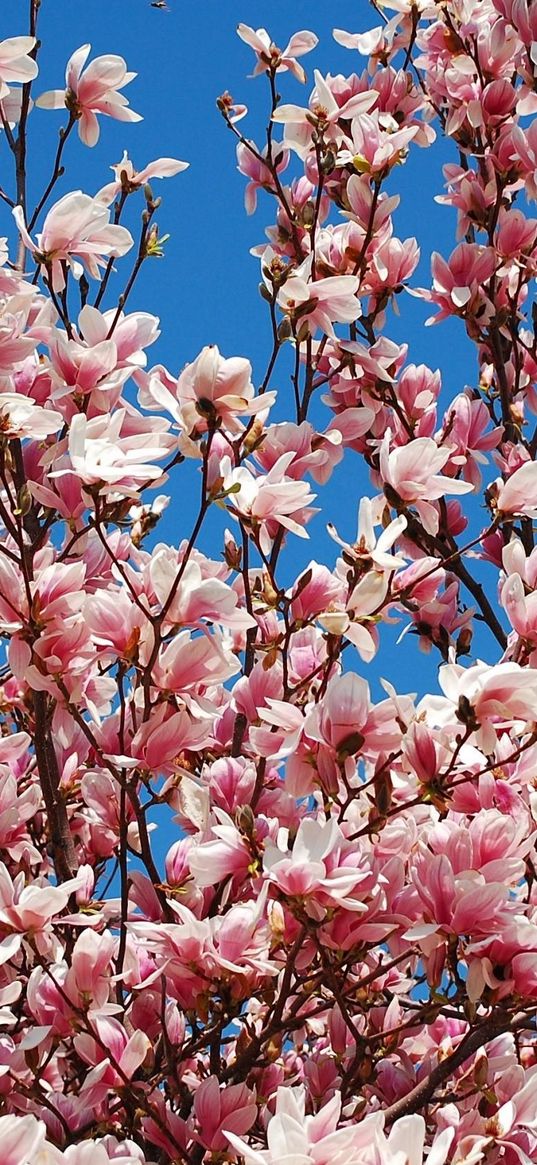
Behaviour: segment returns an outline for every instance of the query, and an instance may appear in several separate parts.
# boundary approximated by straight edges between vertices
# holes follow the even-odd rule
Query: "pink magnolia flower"
[[[446,444],[452,448],[448,466],[456,473],[461,466],[463,477],[478,488],[481,482],[481,475],[479,466],[487,463],[486,452],[496,447],[499,443],[502,432],[500,426],[489,430],[490,414],[483,401],[472,399],[467,393],[462,393],[453,400],[446,413],[443,426]]]
[[[23,90],[22,88],[8,90],[7,95],[0,99],[1,109],[6,123],[11,130],[18,124],[21,114]],[[3,120],[0,125],[0,130],[5,129]],[[32,102],[29,103],[31,108]]]
[[[77,1007],[92,1005],[96,1010],[107,1004],[112,983],[112,958],[115,948],[114,938],[109,933],[99,934],[88,928],[77,939],[73,950],[72,961],[65,980],[65,990]]]
[[[311,709],[306,720],[306,733],[312,739],[321,742],[342,757],[360,752],[362,748],[374,750],[380,748],[389,749],[398,746],[401,730],[395,721],[397,711],[390,701],[384,701],[374,707],[371,703],[369,686],[363,677],[349,671],[343,675],[335,676],[330,680],[323,701]]]
[[[161,704],[151,719],[140,727],[132,739],[131,746],[132,756],[137,758],[148,770],[157,772],[166,771],[170,761],[179,755],[183,749],[197,751],[207,746],[211,738],[211,717],[203,713],[195,701],[190,701],[190,708],[198,714],[197,719],[185,709],[171,714],[166,704]]]
[[[305,1115],[305,1092],[303,1088],[292,1089],[281,1087],[277,1091],[276,1112],[269,1122],[267,1132],[268,1149],[264,1150],[254,1149],[230,1130],[228,1138],[234,1148],[244,1159],[247,1165],[277,1165],[281,1162],[296,1161],[303,1165],[338,1160],[337,1150],[344,1150],[346,1162],[352,1161],[349,1155],[351,1140],[350,1129],[336,1130],[341,1104],[339,1093],[314,1117]]]
[[[350,141],[344,138],[342,149],[338,152],[338,163],[342,165],[351,163],[358,172],[376,178],[386,175],[395,165],[405,161],[409,144],[418,132],[418,125],[399,128],[397,121],[393,118],[376,110],[369,114],[365,109],[353,118]],[[370,102],[368,108],[374,103]]]
[[[470,706],[477,722],[476,739],[485,752],[491,753],[497,741],[495,725],[499,728],[519,720],[533,722],[537,698],[537,673],[534,669],[522,667],[515,662],[504,662],[491,666],[479,661],[471,667],[466,668],[453,664],[444,665],[439,672],[440,685],[447,698],[445,712],[450,715],[448,704],[450,702],[460,709],[462,699],[466,707]]]
[[[343,603],[345,591],[344,584],[326,567],[312,560],[301,576],[296,580],[291,593],[291,613],[294,619],[304,621],[313,618],[332,604],[339,606]]]
[[[521,210],[502,210],[499,215],[495,245],[500,255],[507,257],[518,257],[520,252],[528,253],[534,249],[537,238],[537,219],[528,219]]]
[[[223,682],[238,672],[239,666],[236,655],[224,646],[223,642],[216,632],[199,636],[195,639],[185,630],[176,635],[172,641],[161,649],[154,671],[153,681],[161,690],[185,693],[197,689],[201,690]],[[169,614],[165,624],[171,625],[175,622],[173,614]],[[254,625],[245,611],[245,623],[249,626]],[[235,616],[239,624],[240,614],[236,610]],[[204,618],[211,618],[204,611]],[[225,614],[220,617],[225,621]],[[176,610],[181,607],[177,604]]]
[[[77,411],[76,400],[83,396],[92,396],[87,405],[87,411],[90,415],[96,407],[99,411],[108,411],[118,402],[124,382],[130,374],[130,368],[120,369],[115,341],[106,339],[90,347],[77,343],[74,337],[69,340],[56,328],[50,339],[52,398],[61,408],[67,421]],[[98,409],[99,404],[105,407]]]
[[[519,514],[537,518],[537,464],[532,461],[528,461],[513,471],[505,482],[499,480],[495,502],[498,512],[505,514]]]
[[[379,639],[374,620],[381,617],[382,609],[387,600],[391,576],[397,568],[405,565],[405,558],[389,552],[406,528],[407,522],[405,516],[401,515],[385,527],[377,538],[373,528],[381,523],[385,500],[380,496],[376,505],[367,498],[363,498],[360,503],[357,535],[354,544],[344,543],[330,523],[327,527],[328,533],[344,550],[344,557],[338,561],[337,572],[339,576],[346,575],[349,562],[353,561],[360,572],[359,580],[348,591],[344,605],[338,609],[329,608],[319,613],[319,623],[329,633],[344,636],[353,643],[365,661],[370,661],[377,651]]]
[[[203,433],[218,421],[230,432],[237,433],[243,431],[238,416],[253,415],[268,408],[274,403],[275,393],[269,392],[256,398],[251,378],[252,367],[249,361],[242,357],[224,358],[216,345],[207,345],[193,362],[186,365],[176,381],[163,369],[157,367],[147,376],[137,378],[140,385],[138,399],[142,406],[151,410],[165,408],[187,434],[191,435]]]
[[[140,310],[127,314],[122,312],[118,315],[114,309],[102,312],[87,303],[78,316],[78,330],[88,348],[94,348],[106,342],[112,322],[114,322],[113,341],[115,347],[118,367],[145,367],[147,360],[144,350],[155,342],[160,334],[158,317]],[[65,358],[69,359],[64,347]],[[73,347],[73,339],[68,343]]]
[[[104,1082],[107,1086],[120,1086],[125,1077],[130,1079],[143,1061],[151,1045],[147,1035],[141,1031],[134,1031],[129,1037],[123,1026],[115,1019],[105,1015],[93,1015],[92,1023],[99,1040],[84,1032],[75,1036],[74,1043],[77,1051],[86,1064],[93,1066],[102,1064],[105,1070],[100,1076],[100,1082]],[[111,1059],[107,1060],[105,1049],[109,1051]],[[116,1069],[121,1069],[121,1074]]]
[[[100,268],[105,266],[105,260],[126,254],[133,244],[132,236],[126,228],[109,223],[110,211],[95,199],[79,191],[65,194],[50,210],[46,216],[42,231],[37,237],[37,245],[33,242],[26,228],[23,209],[19,206],[15,207],[13,213],[21,238],[55,291],[62,291],[65,285],[65,280],[62,264],[66,263],[76,279],[80,278],[84,268],[97,280],[100,276]]]
[[[268,474],[255,476],[246,466],[232,468],[228,457],[222,459],[223,490],[234,500],[230,511],[247,520],[255,528],[261,526],[261,541],[267,550],[270,546],[271,527],[281,526],[302,538],[308,538],[304,525],[314,512],[310,506],[316,495],[312,493],[307,482],[295,481],[287,476],[286,472],[293,458],[293,453],[287,453],[278,458]]]
[[[67,881],[58,886],[47,884],[40,885],[35,882],[25,885],[24,873],[17,874],[13,881],[4,863],[0,863],[0,931],[4,936],[0,941],[0,963],[4,963],[15,955],[20,948],[24,934],[29,931],[41,949],[46,949],[45,941],[51,919],[63,911],[72,892],[78,888],[79,882],[78,878]]]
[[[297,58],[306,54],[314,49],[318,42],[318,38],[311,32],[306,30],[295,33],[290,39],[284,49],[280,49],[271,41],[269,33],[263,28],[255,30],[241,22],[236,29],[240,38],[253,49],[257,57],[257,62],[253,76],[268,72],[276,72],[290,71],[298,81],[305,83],[306,76],[302,66],[297,63]]]
[[[525,640],[537,647],[537,592],[526,593],[523,581],[520,575],[516,573],[509,576],[505,581],[502,587],[500,597],[502,605],[506,611],[513,629]]]
[[[423,943],[424,954],[431,953],[444,939],[446,934],[480,936],[502,931],[509,922],[516,907],[509,899],[508,887],[501,881],[487,881],[479,871],[471,868],[455,871],[448,857],[444,854],[421,853],[414,862],[413,877],[418,895],[423,905],[426,921],[420,921],[405,934],[405,938]]]
[[[312,262],[314,258],[310,255],[294,270],[278,293],[277,301],[282,311],[294,321],[297,329],[306,324],[311,335],[318,329],[334,338],[333,322],[348,323],[356,321],[361,315],[361,305],[356,296],[359,288],[359,278],[349,275],[341,275],[318,279],[311,283]]]
[[[386,294],[398,293],[415,270],[419,260],[420,252],[416,239],[410,238],[403,241],[393,238],[388,240],[373,251],[371,259],[371,264],[367,271],[364,281],[364,289],[373,295],[373,303],[383,300]]]
[[[258,150],[253,142],[240,142],[237,146],[237,159],[239,171],[249,179],[245,192],[245,205],[248,215],[254,213],[257,203],[257,189],[263,189],[274,192],[274,180],[272,171],[263,159],[267,157],[268,148],[265,146],[262,152]],[[287,168],[289,161],[289,150],[280,150],[275,159],[276,172],[280,173]],[[248,147],[253,146],[253,150]]]
[[[485,321],[492,308],[484,293],[483,284],[492,277],[496,264],[496,256],[493,248],[462,242],[453,252],[447,261],[436,251],[432,256],[433,287],[431,291],[423,293],[424,297],[441,308],[440,312],[426,320],[427,324],[435,324],[451,315],[474,316],[479,312],[481,322]]]
[[[371,499],[365,497],[360,500],[356,540],[351,544],[342,540],[333,526],[329,523],[328,530],[330,536],[345,550],[346,555],[366,566],[372,563],[376,570],[390,572],[406,564],[405,558],[399,555],[390,553],[397,539],[401,537],[407,526],[407,519],[402,514],[388,524],[377,537],[374,528],[382,524],[382,513],[380,507],[374,505]]]
[[[119,163],[110,166],[115,176],[115,181],[102,187],[95,196],[97,200],[108,206],[112,203],[118,194],[123,190],[133,193],[155,179],[160,179],[173,176],[189,167],[189,163],[167,157],[159,158],[149,163],[139,171],[136,171],[125,150],[122,159]]]
[[[364,33],[351,33],[341,29],[333,29],[332,35],[337,43],[348,49],[358,51],[361,55],[370,56],[382,51],[386,46],[386,39],[385,26],[378,26]]]
[[[42,1121],[38,1121],[33,1115],[22,1116],[9,1114],[0,1117],[0,1140],[2,1147],[2,1165],[27,1165],[27,1162],[36,1161],[40,1152],[44,1147],[46,1127]]]
[[[391,434],[388,429],[380,447],[380,473],[383,483],[390,486],[401,500],[415,507],[427,530],[435,534],[438,529],[438,515],[435,508],[430,503],[450,493],[463,494],[474,489],[471,483],[445,477],[439,472],[450,459],[450,447],[440,447],[432,438],[422,437],[412,440],[405,446],[390,449]]]
[[[425,1136],[425,1120],[417,1115],[400,1118],[394,1124],[387,1139],[384,1134],[384,1117],[382,1112],[371,1113],[360,1121],[338,1129],[341,1111],[341,1096],[338,1092],[313,1115],[306,1115],[304,1086],[292,1087],[278,1087],[275,1113],[268,1122],[266,1150],[253,1149],[247,1142],[230,1131],[228,1139],[247,1165],[367,1165],[402,1165],[403,1161],[411,1165],[422,1165],[424,1158]],[[455,1131],[449,1127],[438,1136],[426,1159],[429,1165],[444,1165]]]
[[[305,913],[319,921],[325,916],[326,910],[341,907],[354,913],[366,913],[368,899],[372,886],[372,875],[368,861],[353,843],[348,842],[334,818],[324,822],[309,818],[301,821],[291,849],[283,849],[286,830],[280,831],[277,846],[270,838],[266,841],[263,863],[268,880],[286,896],[303,900]]]
[[[366,407],[346,410],[331,421],[324,433],[317,432],[307,420],[298,425],[290,422],[268,425],[265,440],[255,451],[255,459],[268,471],[280,456],[292,450],[295,456],[288,469],[288,475],[296,479],[301,478],[308,472],[319,485],[327,482],[336,464],[342,460],[344,453],[344,442],[355,439],[367,432],[374,420],[374,413]]]
[[[370,110],[377,100],[377,93],[366,90],[353,94],[339,104],[328,82],[319,71],[314,70],[315,87],[310,97],[309,106],[305,108],[296,105],[288,104],[278,106],[273,115],[274,122],[285,124],[284,144],[295,151],[300,158],[306,158],[310,150],[314,131],[320,132],[331,140],[343,141],[343,131],[338,127],[342,119],[350,120],[366,113]]]
[[[6,99],[10,92],[9,86],[12,82],[27,83],[31,81],[37,76],[38,70],[37,64],[29,55],[36,45],[35,37],[23,36],[17,36],[0,41],[0,100]]]
[[[165,480],[161,468],[152,462],[152,458],[159,460],[169,454],[174,444],[173,440],[164,429],[148,434],[145,426],[140,426],[139,432],[129,432],[125,409],[117,409],[112,417],[96,417],[89,421],[83,413],[77,414],[71,422],[68,441],[69,465],[48,471],[51,478],[57,477],[73,470],[86,486],[96,487],[98,493],[136,497],[142,487],[150,482],[154,485]]]
[[[52,1156],[36,1161],[34,1165],[56,1165],[56,1161],[61,1165],[115,1165],[145,1165],[146,1159],[137,1145],[132,1141],[118,1141],[115,1136],[108,1136],[101,1140],[84,1141],[68,1147],[60,1157]],[[47,1153],[49,1149],[47,1144]]]
[[[193,1113],[196,1126],[199,1131],[195,1133],[195,1139],[213,1153],[227,1149],[228,1142],[228,1132],[238,1135],[246,1133],[254,1122],[257,1115],[257,1107],[254,1094],[244,1083],[221,1088],[216,1076],[211,1076],[202,1082],[195,1095]]]
[[[63,419],[61,414],[51,409],[41,407],[30,398],[25,397],[18,393],[6,392],[0,394],[0,433],[3,437],[12,438],[22,438],[29,437],[38,441],[56,432],[62,427]]]
[[[16,294],[3,296],[0,300],[0,384],[4,381],[6,389],[12,388],[12,381],[6,379],[7,374],[11,373],[34,353],[37,341],[30,329],[35,305],[35,293],[24,284]]]
[[[80,47],[69,59],[66,69],[66,89],[49,91],[39,97],[36,104],[42,108],[55,109],[66,107],[79,124],[78,129],[80,139],[88,146],[94,146],[99,138],[100,131],[96,113],[103,114],[124,122],[136,122],[142,120],[141,116],[128,108],[128,101],[119,91],[136,77],[136,73],[128,72],[124,58],[113,55],[106,55],[95,58],[84,72],[84,67],[92,46],[87,44]]]
[[[149,577],[157,600],[166,611],[170,624],[200,626],[203,620],[209,620],[235,630],[245,630],[256,625],[255,621],[239,603],[239,595],[221,579],[205,574],[199,562],[191,559],[182,570],[179,585],[175,579],[181,566],[176,553],[170,553],[168,548],[157,547],[149,564]],[[228,675],[235,673],[229,671],[231,656],[218,651],[214,639],[209,653],[207,645],[198,641],[186,655],[193,661],[195,675],[197,664],[205,661],[207,681],[214,669],[217,673],[224,667]],[[176,678],[181,668],[178,648],[172,642],[159,658],[158,675],[166,675],[167,671]],[[207,657],[210,653],[212,665]]]

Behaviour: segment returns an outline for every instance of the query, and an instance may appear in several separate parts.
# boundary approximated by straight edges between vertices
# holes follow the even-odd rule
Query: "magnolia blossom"
[[[10,92],[9,85],[14,82],[27,83],[32,81],[38,74],[38,68],[34,59],[29,55],[35,47],[36,43],[35,37],[25,36],[17,36],[0,41],[0,100],[6,99]]]
[[[537,696],[537,674],[531,669],[522,668],[516,662],[503,662],[490,667],[480,661],[467,670],[453,663],[440,668],[439,681],[447,700],[438,700],[437,705],[441,720],[452,713],[448,701],[458,706],[458,718],[464,724],[467,709],[469,709],[468,727],[474,729],[478,739],[485,751],[490,752],[496,743],[496,727],[500,730],[503,725],[526,720],[533,722]]]
[[[323,917],[326,909],[339,905],[352,912],[365,912],[367,908],[363,899],[370,873],[367,863],[361,861],[361,853],[349,844],[334,819],[324,822],[308,819],[301,822],[291,850],[282,852],[281,845],[276,846],[270,840],[266,843],[264,857],[264,869],[271,883],[293,899],[304,899],[306,914],[319,920]],[[285,839],[280,835],[279,843]]]
[[[113,419],[97,417],[88,421],[84,414],[77,414],[71,422],[68,443],[70,467],[53,469],[48,475],[54,479],[73,470],[84,484],[96,488],[96,492],[105,494],[114,493],[128,497],[136,497],[142,485],[162,483],[165,478],[159,466],[151,462],[152,457],[158,460],[164,458],[171,450],[173,439],[163,430],[151,434],[152,444],[148,444],[146,431],[123,434],[122,430],[126,415],[125,410],[119,409],[115,413]]]
[[[345,550],[347,555],[365,564],[371,563],[378,571],[391,571],[405,565],[406,559],[399,554],[388,553],[407,527],[407,520],[402,514],[385,526],[377,538],[374,531],[374,527],[381,524],[381,513],[370,499],[365,497],[360,500],[356,540],[351,544],[342,540],[332,525],[327,526],[330,536]]]
[[[533,591],[527,594],[521,577],[518,573],[514,573],[505,580],[501,592],[501,602],[507,613],[513,629],[525,640],[533,644],[537,643],[537,592]]]
[[[12,438],[17,437],[21,438],[28,437],[39,440],[57,431],[62,427],[63,419],[61,414],[51,409],[41,407],[32,400],[17,393],[7,393],[0,393],[0,437]]]
[[[537,465],[532,460],[523,464],[512,473],[505,482],[499,480],[495,502],[498,511],[503,514],[520,514],[532,517],[537,517]]]
[[[257,190],[262,188],[273,191],[274,187],[274,180],[268,164],[263,158],[268,158],[268,147],[264,147],[263,151],[259,151],[253,142],[239,142],[237,146],[237,159],[239,171],[250,179],[245,189],[245,206],[248,214],[254,213],[257,205]],[[276,172],[280,173],[287,168],[289,161],[289,151],[284,150],[278,154],[276,162]]]
[[[460,243],[447,261],[439,254],[435,252],[432,256],[433,288],[423,296],[439,306],[441,310],[437,315],[429,318],[427,324],[435,324],[452,314],[473,315],[478,311],[490,315],[490,305],[483,301],[482,284],[492,276],[495,265],[495,257],[493,249],[475,244]]]
[[[318,279],[311,281],[312,265],[312,256],[309,256],[287,279],[277,295],[278,304],[294,323],[297,331],[305,324],[311,335],[318,329],[329,335],[334,337],[333,322],[352,323],[361,316],[361,306],[356,296],[359,286],[359,278],[349,275],[337,276]]]
[[[269,33],[263,28],[255,30],[247,25],[240,23],[237,28],[237,32],[240,38],[253,49],[257,57],[257,62],[253,76],[266,72],[279,72],[290,71],[298,81],[305,83],[306,76],[302,66],[297,63],[297,58],[313,50],[318,43],[318,38],[311,31],[303,31],[293,34],[284,49],[280,49],[271,41]]]
[[[53,1155],[48,1158],[45,1146],[46,1126],[42,1121],[38,1121],[33,1115],[5,1115],[0,1118],[0,1135],[2,1146],[2,1157],[3,1165],[24,1165],[28,1162],[46,1165],[60,1160],[52,1146],[47,1146]]]
[[[270,527],[280,525],[303,539],[308,537],[303,525],[315,513],[309,507],[315,496],[306,482],[295,481],[287,476],[286,472],[293,458],[293,453],[282,455],[267,474],[255,476],[247,467],[232,468],[229,458],[222,458],[223,490],[233,501],[232,510],[255,526],[261,526],[261,542],[264,547],[270,547]]]
[[[358,1122],[338,1128],[341,1110],[341,1096],[338,1091],[314,1116],[305,1114],[305,1091],[300,1087],[279,1087],[277,1094],[276,1110],[269,1122],[267,1132],[268,1150],[256,1150],[230,1130],[227,1134],[229,1141],[244,1159],[247,1165],[402,1165],[403,1160],[412,1165],[422,1165],[425,1139],[425,1121],[419,1116],[403,1117],[394,1123],[388,1138],[383,1134],[384,1118],[381,1112],[372,1114]],[[430,1165],[444,1165],[454,1133],[451,1127],[440,1134],[426,1159]]]
[[[385,174],[395,165],[405,160],[409,144],[418,133],[418,125],[398,129],[398,122],[375,110],[369,114],[365,111],[352,121],[351,139],[349,145],[345,142],[338,154],[339,164],[351,164],[360,173],[365,173],[377,179]]]
[[[110,167],[115,174],[115,181],[101,188],[95,197],[106,206],[110,205],[122,190],[133,193],[155,179],[171,177],[188,168],[189,163],[170,158],[159,158],[149,163],[139,171],[136,171],[125,150],[120,162]]]
[[[273,121],[285,124],[285,145],[292,149],[303,159],[307,156],[315,129],[331,140],[344,137],[338,125],[342,119],[349,120],[370,110],[377,102],[377,94],[367,90],[354,94],[339,105],[327,81],[318,70],[314,70],[315,87],[310,98],[309,109],[289,104],[279,105],[273,114]]]
[[[318,616],[319,624],[331,634],[343,635],[354,644],[363,659],[370,662],[378,648],[378,636],[375,629],[375,621],[387,599],[391,574],[399,567],[404,566],[406,561],[402,556],[388,552],[407,527],[407,519],[402,515],[390,522],[377,539],[373,527],[381,522],[383,499],[377,499],[377,506],[366,497],[360,500],[357,536],[353,544],[345,543],[330,523],[327,528],[330,535],[344,550],[345,556],[338,567],[338,574],[346,573],[349,562],[355,562],[360,576],[354,586],[349,590],[344,607],[338,606],[321,611]]]
[[[151,409],[165,408],[189,435],[203,432],[219,423],[231,432],[242,432],[242,426],[237,417],[243,415],[253,415],[271,406],[275,398],[275,393],[269,392],[255,399],[252,381],[252,367],[247,359],[240,357],[224,358],[216,345],[207,345],[193,362],[186,365],[175,383],[166,370],[157,368],[140,382],[139,399],[141,406]]]
[[[31,289],[23,287],[16,294],[3,296],[0,300],[0,378],[5,378],[5,388],[11,388],[11,381],[6,378],[6,374],[12,373],[15,367],[20,364],[35,351],[36,339],[32,334],[27,331],[35,306],[35,295]]]
[[[254,1094],[244,1085],[232,1085],[221,1090],[217,1078],[212,1076],[203,1081],[195,1096],[194,1105],[194,1117],[199,1130],[195,1137],[200,1143],[213,1152],[227,1148],[227,1130],[236,1134],[246,1132],[254,1122],[257,1114],[257,1107]]]
[[[207,619],[238,630],[244,630],[255,625],[255,621],[246,611],[239,608],[237,593],[221,579],[205,575],[201,565],[193,560],[182,566],[180,581],[177,585],[177,575],[180,565],[176,557],[165,548],[157,548],[148,567],[152,587],[158,600],[167,611],[167,615],[172,623],[198,625],[201,619]],[[167,648],[167,658],[175,654],[177,641]],[[195,649],[188,654],[191,662],[196,653]],[[212,668],[207,666],[207,679]],[[215,660],[212,667],[219,667]],[[229,668],[230,657],[226,662]]]
[[[75,878],[57,887],[46,884],[41,886],[36,882],[25,887],[23,873],[18,874],[13,881],[4,863],[0,863],[0,930],[3,934],[0,944],[0,963],[4,963],[15,955],[20,948],[24,936],[28,931],[44,949],[50,926],[51,919],[63,911],[69,899],[70,894],[78,888],[80,883],[80,874]]]
[[[474,489],[471,483],[444,477],[439,472],[450,459],[450,447],[441,447],[430,437],[419,437],[403,446],[390,449],[391,434],[388,430],[380,446],[380,471],[383,482],[390,486],[403,502],[414,506],[428,531],[435,533],[438,528],[438,516],[434,506],[429,504],[447,493],[464,494]]]
[[[11,89],[5,97],[0,100],[1,107],[5,121],[11,130],[16,126],[20,119],[22,103],[23,88]],[[0,131],[5,129],[3,120],[0,124]],[[30,107],[34,104],[30,100]]]
[[[124,58],[113,55],[106,55],[95,58],[84,71],[84,66],[91,50],[91,44],[84,44],[69,58],[66,68],[66,89],[49,91],[39,97],[36,104],[43,108],[58,109],[65,107],[78,122],[79,137],[87,146],[93,146],[98,142],[100,131],[96,114],[103,114],[124,122],[138,122],[142,117],[129,108],[127,99],[119,91],[136,77],[136,73],[128,72]]]
[[[37,235],[37,245],[33,242],[26,228],[23,209],[18,205],[13,212],[21,238],[54,291],[62,291],[65,285],[64,262],[71,269],[76,280],[82,275],[84,268],[95,278],[100,278],[100,268],[104,267],[107,259],[124,255],[133,245],[132,236],[126,228],[109,223],[110,211],[97,200],[79,191],[64,195],[48,212],[41,233]]]

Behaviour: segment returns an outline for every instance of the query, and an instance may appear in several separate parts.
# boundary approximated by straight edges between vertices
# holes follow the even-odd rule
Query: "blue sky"
[[[283,45],[294,30],[310,27],[321,39],[318,48],[304,60],[309,84],[303,88],[287,74],[280,79],[284,100],[306,103],[314,66],[329,73],[362,71],[364,60],[335,44],[331,34],[333,26],[359,32],[379,22],[366,0],[329,5],[271,0],[271,4],[250,0],[202,0],[198,3],[169,0],[170,11],[154,10],[147,0],[76,0],[41,0],[40,33],[43,44],[36,92],[63,87],[65,62],[74,49],[90,41],[93,56],[106,52],[122,54],[139,77],[125,90],[131,104],[145,119],[135,126],[101,119],[101,142],[91,151],[73,139],[66,151],[66,173],[57,195],[80,187],[91,194],[112,178],[108,168],[126,149],[138,169],[162,154],[189,160],[190,170],[153,187],[164,199],[157,216],[161,233],[170,232],[165,259],[147,262],[129,306],[153,312],[161,317],[162,337],[149,354],[150,363],[163,362],[175,373],[207,343],[217,343],[224,355],[246,355],[253,363],[255,384],[262,380],[270,341],[267,308],[258,293],[259,266],[248,250],[261,241],[273,217],[271,199],[261,195],[257,215],[248,219],[243,206],[244,180],[236,170],[235,143],[216,108],[216,97],[226,89],[251,109],[240,129],[260,143],[267,110],[266,85],[263,78],[249,79],[254,55],[235,35],[237,22],[267,26],[274,40]],[[398,168],[390,185],[403,199],[394,221],[399,237],[417,234],[423,252],[414,285],[428,283],[431,249],[449,254],[454,245],[454,214],[434,202],[434,195],[442,192],[442,163],[454,160],[451,145],[441,141],[427,152],[414,148],[405,167]],[[476,379],[475,357],[457,321],[424,330],[427,306],[406,295],[399,297],[400,319],[390,319],[387,335],[410,343],[410,360],[442,368],[445,401]],[[290,537],[287,552],[289,571],[315,557],[333,563],[336,549],[323,532],[326,521],[333,521],[343,535],[353,537],[359,494],[373,492],[357,459],[350,457],[318,499],[323,511],[311,525],[309,544]],[[401,626],[386,635],[387,648],[367,671],[369,679],[385,674],[403,689],[424,691],[436,672],[437,658],[421,656],[412,637],[394,647]],[[31,188],[37,198],[46,180],[64,113],[36,110],[30,120]],[[167,488],[174,500],[158,532],[175,544],[189,534],[189,523],[196,509],[198,484],[194,472],[178,473]],[[3,4],[0,37],[26,32],[21,20],[23,4]],[[219,515],[199,544],[218,558],[222,541],[210,546],[215,531],[225,524]],[[286,373],[282,367],[272,385],[280,390],[279,419],[285,416]],[[495,645],[487,634],[478,637],[480,654],[493,660]],[[141,200],[125,221],[134,231]],[[116,284],[116,295],[130,268],[126,260]],[[474,526],[477,531],[486,519],[474,508]],[[6,213],[1,234],[12,230]]]

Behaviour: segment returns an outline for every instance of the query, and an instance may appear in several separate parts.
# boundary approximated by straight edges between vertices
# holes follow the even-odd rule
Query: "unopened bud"
[[[237,545],[232,536],[229,532],[226,531],[223,556],[228,567],[233,570],[238,571],[241,569],[242,555],[242,550]]]
[[[278,603],[279,597],[279,592],[275,588],[269,575],[265,571],[263,581],[263,597],[269,606],[274,606]]]
[[[28,514],[32,505],[32,497],[27,483],[24,483],[18,492],[17,499],[17,504],[18,502],[16,513],[19,515],[24,516]]]
[[[257,418],[252,424],[244,438],[242,444],[244,452],[249,453],[253,452],[264,438],[264,428],[262,422]]]
[[[235,815],[236,824],[241,833],[245,834],[247,837],[252,838],[255,830],[255,818],[251,805],[247,804],[238,808]]]
[[[483,1089],[486,1086],[488,1078],[488,1059],[486,1053],[482,1052],[476,1059],[474,1066],[474,1080],[476,1085],[479,1089]]]
[[[463,628],[459,634],[456,645],[456,652],[457,658],[469,654],[471,649],[472,637],[472,630],[469,628]]]

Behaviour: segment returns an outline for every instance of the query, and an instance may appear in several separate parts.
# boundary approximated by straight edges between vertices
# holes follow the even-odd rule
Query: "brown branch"
[[[437,1088],[449,1079],[453,1072],[482,1047],[498,1036],[508,1031],[514,1031],[526,1025],[532,1016],[525,1013],[514,1017],[490,1018],[478,1027],[467,1033],[453,1053],[441,1062],[408,1093],[383,1110],[386,1120],[390,1121],[422,1109],[432,1099]]]
[[[70,829],[66,804],[60,790],[60,776],[56,754],[51,734],[50,715],[46,693],[41,691],[34,691],[33,698],[35,721],[35,734],[34,741],[40,781],[45,805],[53,860],[58,882],[66,882],[77,872],[78,864],[72,835]]]

